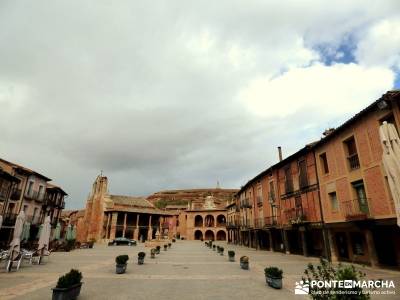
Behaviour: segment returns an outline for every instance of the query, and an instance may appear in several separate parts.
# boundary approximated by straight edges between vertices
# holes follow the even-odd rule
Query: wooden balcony
[[[271,216],[267,217],[264,217],[264,227],[269,227],[276,226],[278,224],[277,220],[277,216]]]
[[[291,225],[297,224],[301,224],[306,222],[309,221],[307,217],[307,210],[305,210],[302,206],[298,206],[296,207],[287,209],[284,211],[285,217],[286,220],[288,224],[293,224]]]
[[[263,198],[261,196],[257,196],[256,198],[257,202],[257,206],[260,207],[263,205]]]

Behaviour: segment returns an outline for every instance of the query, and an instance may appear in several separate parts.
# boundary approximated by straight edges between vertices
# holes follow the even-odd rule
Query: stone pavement
[[[0,299],[51,299],[51,290],[59,276],[67,272],[72,268],[78,268],[83,274],[83,284],[80,299],[178,299],[183,300],[218,299],[307,299],[307,297],[294,295],[294,289],[295,281],[299,280],[308,262],[317,262],[317,259],[293,255],[287,255],[265,251],[258,251],[242,247],[217,243],[225,248],[224,256],[220,256],[215,252],[205,247],[203,242],[197,241],[178,241],[167,251],[162,251],[155,260],[150,258],[149,249],[140,244],[136,247],[95,245],[95,249],[87,249],[75,250],[69,253],[53,253],[50,258],[45,264],[41,266],[24,264],[18,272],[6,273],[2,263],[0,271]],[[284,289],[276,290],[266,286],[262,269],[270,265],[280,266],[284,272]],[[400,272],[368,268],[363,268],[370,278],[394,279],[400,288]],[[126,274],[120,275],[115,274],[115,256],[127,253],[130,257]],[[250,257],[250,271],[240,270],[238,260],[241,255],[246,255]],[[137,265],[137,254],[140,250],[147,253],[144,265]],[[236,263],[228,262],[227,253],[228,248],[236,251]],[[374,296],[373,299],[397,299],[396,296]]]

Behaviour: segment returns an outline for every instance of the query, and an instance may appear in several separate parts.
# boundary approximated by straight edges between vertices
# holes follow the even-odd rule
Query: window
[[[322,168],[322,170],[324,174],[328,174],[329,172],[329,168],[328,164],[327,157],[326,153],[322,153],[321,155],[320,153],[320,161]]]
[[[28,205],[24,205],[23,208],[24,213],[26,214],[28,210]]]
[[[269,183],[269,201],[270,203],[274,203],[275,202],[275,198],[274,183],[275,182],[271,181]]]
[[[41,199],[42,197],[43,191],[43,187],[41,184],[39,187],[38,194],[38,198]]]
[[[353,170],[361,168],[360,167],[359,157],[358,156],[356,144],[354,137],[350,137],[352,138],[347,139],[344,143],[347,154],[347,157],[350,170]]]
[[[398,133],[399,131],[393,114],[390,114],[388,115],[383,118],[378,121],[380,121],[380,125],[382,125],[386,120],[386,122],[394,125]]]
[[[331,208],[332,211],[337,211],[339,207],[338,208],[338,203],[337,196],[336,192],[332,192],[328,194],[329,196]]]
[[[28,185],[27,194],[27,195],[31,195],[33,187],[34,182],[33,181],[29,181]]]
[[[299,170],[299,186],[300,188],[304,188],[308,186],[307,169],[306,159],[303,159],[298,162]]]
[[[291,171],[290,166],[288,166],[284,169],[285,175],[285,191],[286,193],[290,193],[293,192],[293,183]]]
[[[38,208],[36,207],[35,206],[32,218],[32,222],[36,221],[35,220],[36,214],[37,216]]]
[[[369,213],[368,202],[364,185],[363,181],[361,180],[362,181],[357,181],[352,183],[353,188],[356,196],[355,203],[356,212]]]

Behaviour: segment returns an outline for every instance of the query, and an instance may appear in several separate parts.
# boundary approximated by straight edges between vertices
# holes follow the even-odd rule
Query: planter
[[[76,284],[68,288],[54,288],[52,289],[53,293],[52,296],[52,300],[71,300],[75,299],[79,296],[82,284],[82,282],[78,284]]]
[[[125,273],[127,265],[128,264],[116,264],[116,274],[121,274]]]
[[[223,251],[220,251],[220,255],[223,256]]]
[[[245,270],[248,270],[249,268],[249,262],[245,262],[241,261],[240,263],[240,267]]]
[[[155,259],[153,258],[155,258],[155,253],[151,253],[151,258]]]
[[[235,260],[235,256],[230,256],[228,257],[230,262],[234,262]]]
[[[138,258],[138,265],[140,265],[144,264],[144,258]]]
[[[156,249],[155,253],[158,254],[160,254],[160,249]]]
[[[282,289],[282,278],[274,278],[276,277],[265,276],[266,279],[266,283],[269,284],[267,285],[276,289]]]

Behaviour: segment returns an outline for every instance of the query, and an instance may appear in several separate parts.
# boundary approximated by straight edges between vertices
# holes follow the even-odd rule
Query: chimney
[[[282,161],[283,157],[282,159],[282,150],[281,146],[278,146],[278,149],[279,161]]]

